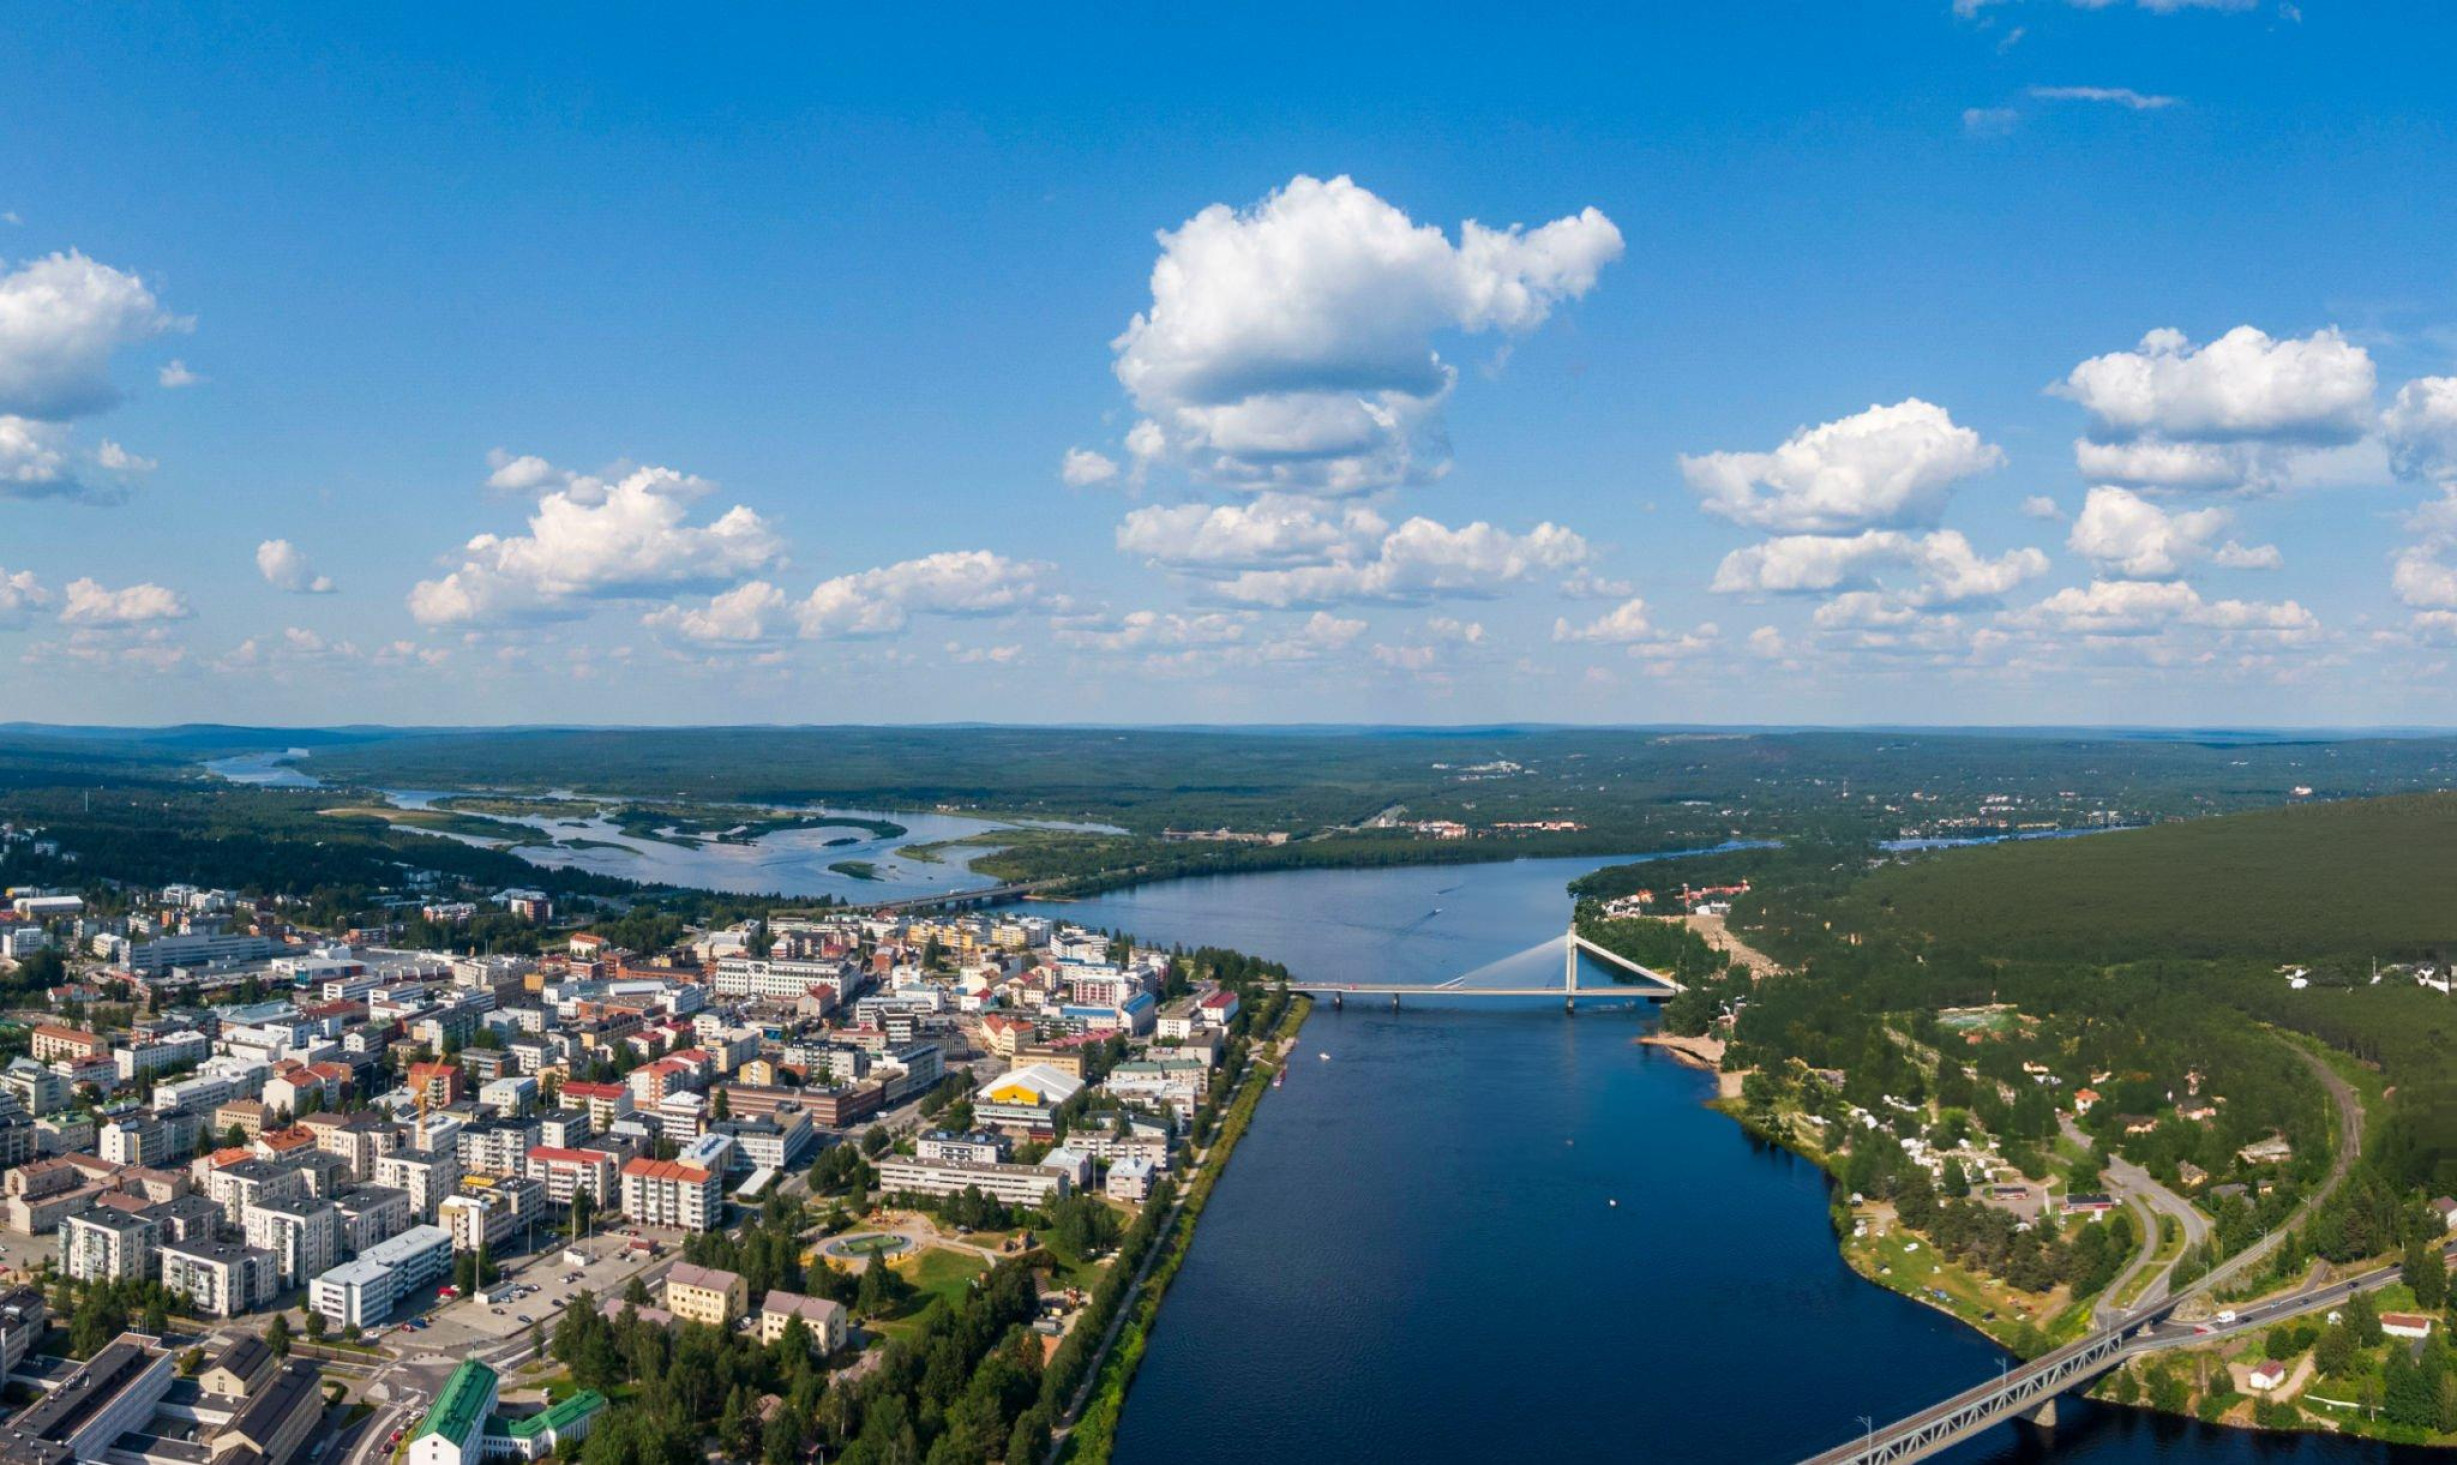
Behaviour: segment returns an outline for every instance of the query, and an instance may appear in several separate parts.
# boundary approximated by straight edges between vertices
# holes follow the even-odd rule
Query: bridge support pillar
[[[1344,1011],[1344,999],[1342,994],[1334,991],[1333,996],[1334,1007],[1335,1011]]]
[[[2019,1417],[2039,1428],[2053,1430],[2057,1423],[2057,1398],[2051,1395],[2029,1409],[2021,1412]]]
[[[1391,999],[1391,1004],[1394,1012],[1398,1012],[1401,1008],[1400,994],[1393,992]]]

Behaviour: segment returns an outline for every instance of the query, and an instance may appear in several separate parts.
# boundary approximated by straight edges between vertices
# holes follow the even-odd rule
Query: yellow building
[[[732,1272],[678,1262],[666,1276],[666,1310],[679,1319],[723,1328],[743,1314],[747,1306],[747,1287],[742,1277]]]

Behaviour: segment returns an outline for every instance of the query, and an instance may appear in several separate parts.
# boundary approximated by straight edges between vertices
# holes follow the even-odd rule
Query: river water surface
[[[1704,1108],[1713,1079],[1636,1042],[1654,1015],[1596,1008],[1571,1019],[1550,1003],[1409,999],[1400,1012],[1363,1002],[1310,1019],[1285,1086],[1268,1095],[1201,1221],[1192,1250],[1168,1296],[1121,1422],[1120,1465],[1451,1461],[1793,1461],[1849,1438],[1863,1414],[1890,1420],[1992,1375],[2005,1355],[1965,1327],[1855,1276],[1836,1254],[1822,1173]],[[1397,981],[1558,976],[1568,880],[1604,861],[1553,860],[1510,864],[1210,877],[1143,887],[1064,907],[1069,917],[1162,943],[1223,945],[1274,958],[1318,980]],[[1940,1458],[1951,1461],[2385,1461],[2450,1457],[2312,1437],[2260,1436],[2066,1400],[2056,1432],[2002,1426]]]
[[[1636,1042],[1656,1021],[1651,1009],[1593,1008],[1572,1019],[1551,1002],[1428,998],[1315,1012],[1285,1086],[1268,1094],[1208,1208],[1166,1303],[1121,1421],[1121,1465],[1485,1461],[1793,1461],[1987,1378],[2006,1355],[1944,1316],[1857,1278],[1836,1254],[1823,1173],[1704,1108],[1714,1080]],[[1525,984],[1558,981],[1569,881],[1607,859],[1359,870],[1313,870],[1171,881],[1036,910],[1165,944],[1218,945],[1276,959],[1316,981]],[[2451,1456],[2304,1436],[2264,1436],[2067,1400],[2055,1432],[2003,1425],[1939,1458],[1958,1464],[2050,1459],[2098,1464],[2450,1461]],[[900,839],[831,847],[801,831],[742,846],[683,846],[586,831],[636,848],[522,853],[677,884],[867,898],[987,882],[958,865],[894,869],[889,882],[851,882],[825,865],[959,832],[950,816],[889,815],[914,831]],[[291,754],[217,764],[228,777],[312,785]]]

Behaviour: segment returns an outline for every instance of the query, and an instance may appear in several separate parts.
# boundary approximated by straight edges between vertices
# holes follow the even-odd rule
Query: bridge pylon
[[[1579,947],[1574,922],[1565,940],[1565,1012],[1574,1015],[1576,1010],[1576,996],[1578,984]]]

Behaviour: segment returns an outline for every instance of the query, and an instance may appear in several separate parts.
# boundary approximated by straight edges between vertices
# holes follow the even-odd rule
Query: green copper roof
[[[413,1434],[412,1440],[436,1434],[463,1446],[482,1425],[496,1392],[497,1373],[482,1361],[466,1359],[456,1368]]]
[[[607,1398],[594,1390],[583,1390],[552,1405],[540,1413],[518,1419],[501,1421],[504,1433],[515,1439],[529,1439],[549,1429],[560,1434],[607,1405]]]

